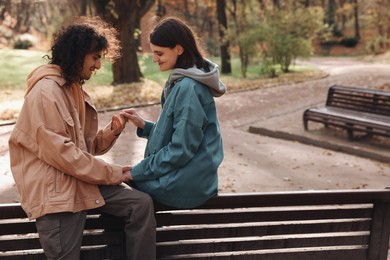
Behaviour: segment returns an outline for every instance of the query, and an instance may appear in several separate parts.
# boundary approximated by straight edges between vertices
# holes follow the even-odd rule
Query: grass
[[[2,58],[0,61],[0,73],[2,76],[0,83],[0,90],[9,89],[25,89],[26,85],[26,79],[30,72],[38,66],[41,65],[46,64],[48,60],[42,57],[48,53],[44,51],[28,50],[0,49],[0,55]],[[158,66],[153,63],[149,55],[140,55],[139,60],[141,69],[146,76],[144,77],[163,85],[169,74],[168,72],[162,73],[159,70]],[[90,81],[88,81],[88,85],[96,86],[101,85],[110,85],[113,79],[112,76],[112,65],[108,62],[104,62],[102,67]]]
[[[0,55],[3,59],[0,59],[0,74],[2,75],[0,83],[0,89],[8,89],[6,88],[18,89],[25,88],[25,80],[28,74],[37,66],[46,63],[42,56],[45,55],[45,52],[39,51],[18,50],[4,49],[0,49]]]
[[[29,73],[38,66],[47,63],[47,59],[42,57],[48,53],[43,51],[29,50],[0,49],[0,55],[2,58],[0,61],[0,73],[2,76],[0,83],[0,90],[9,89],[25,89],[26,85],[25,81]],[[159,84],[164,84],[169,75],[169,72],[160,72],[158,67],[152,60],[150,54],[143,54],[139,56],[139,63],[145,78],[149,80],[154,81]],[[93,86],[105,86],[110,85],[113,80],[112,75],[112,67],[110,63],[104,62],[102,68],[89,80],[87,84]],[[259,74],[261,70],[261,63],[256,63],[249,66],[247,74],[247,79],[254,80],[265,77]],[[232,59],[232,75],[225,78],[227,79],[234,78],[241,78],[240,64],[238,59]],[[307,70],[312,70],[314,69],[300,66],[294,66],[292,73],[298,73]],[[217,63],[220,62],[219,58],[211,58],[211,60]]]
[[[139,56],[139,62],[144,78],[142,82],[112,86],[112,66],[108,62],[104,62],[102,68],[83,86],[92,97],[97,108],[102,109],[116,107],[131,106],[149,103],[159,102],[162,88],[169,75],[169,71],[165,72],[160,72],[158,67],[152,60],[150,54],[143,54]],[[18,101],[18,107],[23,99],[24,92],[26,87],[26,79],[30,72],[38,66],[47,63],[47,60],[42,57],[48,53],[43,51],[0,49],[0,73],[2,77],[0,80],[0,120],[7,120],[15,118],[18,112],[18,108],[11,108],[7,105],[5,109],[1,104]],[[232,69],[233,71],[231,75],[222,75],[221,78],[227,87],[229,93],[239,91],[270,87],[282,84],[289,84],[321,77],[325,74],[313,68],[299,66],[292,66],[292,72],[288,73],[282,74],[275,78],[267,78],[260,74],[261,68],[261,63],[253,64],[248,68],[247,77],[242,79],[241,75],[240,64],[238,59],[232,59]],[[210,58],[218,64],[220,62],[219,58]]]

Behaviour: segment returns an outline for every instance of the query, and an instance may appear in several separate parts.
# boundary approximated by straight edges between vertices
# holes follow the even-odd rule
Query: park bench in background
[[[211,199],[199,208],[191,210],[182,210],[156,205],[157,235],[157,249],[158,259],[321,259],[360,259],[383,260],[387,259],[390,225],[390,189],[378,190],[310,191],[233,194],[222,194]],[[43,259],[34,223],[28,221],[19,204],[2,204],[0,208],[0,259]],[[106,215],[101,215],[95,210],[89,211],[83,242],[82,259],[123,259],[123,220]]]
[[[332,126],[341,128],[347,131],[349,139],[353,140],[354,132],[360,132],[369,135],[377,135],[386,137],[390,137],[390,92],[373,89],[369,89],[337,85],[333,85],[329,89],[325,106],[318,108],[310,108],[305,110],[303,114],[303,121],[305,130],[308,130],[308,122],[312,121],[324,124],[325,127]]]

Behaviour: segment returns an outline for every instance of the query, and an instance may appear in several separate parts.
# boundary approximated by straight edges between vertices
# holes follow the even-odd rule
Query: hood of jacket
[[[46,64],[41,66],[40,66],[35,69],[28,75],[27,80],[27,87],[24,97],[28,94],[38,81],[44,78],[52,76],[58,77],[62,77],[61,74],[61,70],[60,66],[52,64]],[[64,81],[63,78],[61,78],[63,82],[61,85],[65,83],[65,79]]]
[[[209,60],[205,59],[206,65],[208,67],[208,71],[202,70],[204,69],[199,69],[195,66],[191,68],[185,69],[177,68],[172,70],[167,82],[166,86],[169,86],[176,80],[183,77],[189,77],[207,86],[211,90],[213,97],[219,97],[223,95],[226,91],[226,87],[223,82],[220,82],[218,65],[214,63]]]

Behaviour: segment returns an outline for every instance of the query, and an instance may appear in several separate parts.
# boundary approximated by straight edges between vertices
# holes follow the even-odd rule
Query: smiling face
[[[98,51],[100,52],[95,52],[89,53],[84,57],[84,61],[82,70],[80,74],[80,79],[85,80],[89,80],[94,72],[99,69],[101,68],[101,60],[103,55],[103,51]]]
[[[159,64],[160,71],[165,71],[170,70],[175,68],[176,62],[178,58],[183,52],[183,48],[179,45],[177,45],[173,48],[166,47],[162,47],[155,45],[151,43],[150,47],[153,53],[153,61]]]

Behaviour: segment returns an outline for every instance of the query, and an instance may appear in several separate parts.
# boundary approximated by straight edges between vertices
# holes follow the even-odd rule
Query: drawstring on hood
[[[207,59],[205,59],[206,65],[209,69],[209,73],[204,71],[205,70],[199,69],[195,66],[191,68],[187,69],[183,69],[179,68],[173,69],[164,88],[164,97],[167,98],[168,91],[171,84],[176,80],[183,77],[189,77],[205,85],[209,88],[211,92],[214,97],[219,97],[223,95],[226,91],[226,87],[223,82],[221,82],[219,78],[219,74],[218,65],[214,63]]]

